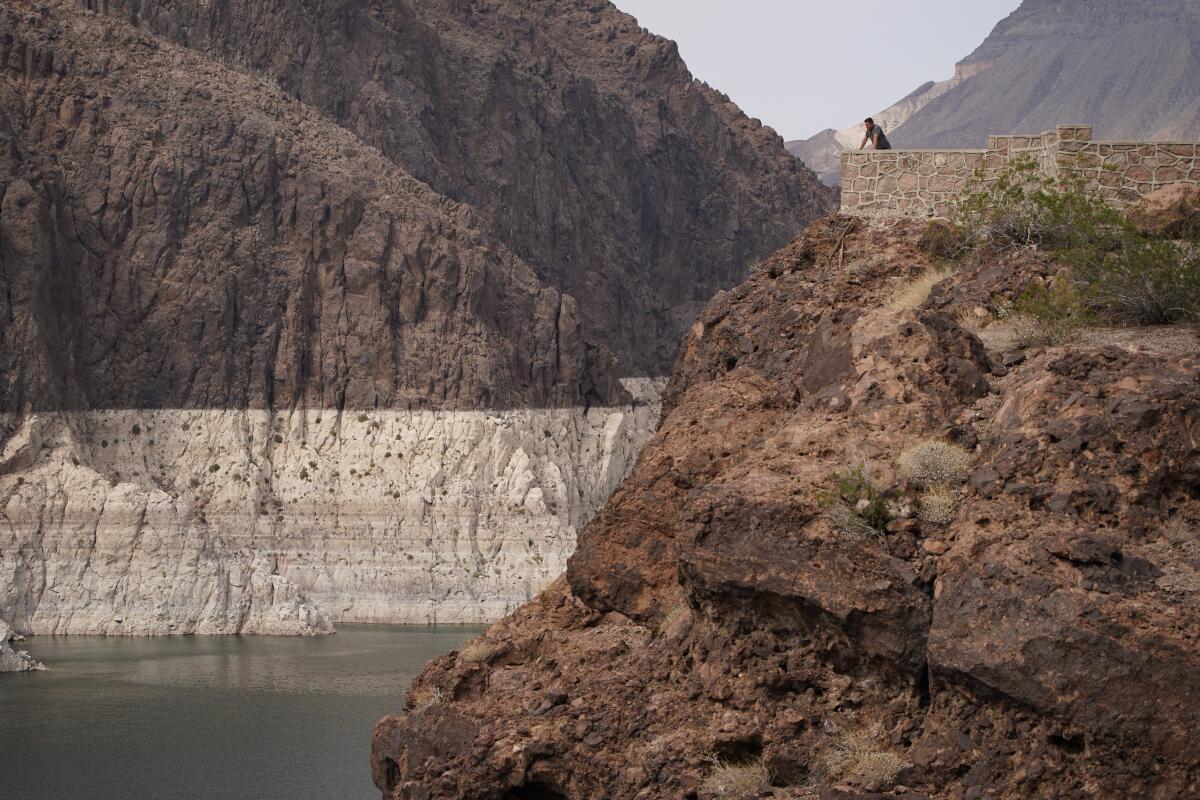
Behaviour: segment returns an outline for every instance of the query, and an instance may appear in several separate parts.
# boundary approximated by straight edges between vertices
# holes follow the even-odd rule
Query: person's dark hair
[[[869,117],[868,117],[863,121],[866,123],[874,124],[874,122],[873,118]]]

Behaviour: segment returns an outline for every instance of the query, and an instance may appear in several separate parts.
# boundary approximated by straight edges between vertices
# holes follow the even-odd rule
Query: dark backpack
[[[876,124],[875,128],[878,133],[878,140],[876,146],[876,150],[888,150],[892,149],[890,142],[887,138],[881,125]],[[872,139],[874,139],[874,132],[872,132]]]

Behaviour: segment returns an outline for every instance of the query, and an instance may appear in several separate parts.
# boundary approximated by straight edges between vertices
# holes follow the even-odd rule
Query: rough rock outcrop
[[[917,222],[875,228],[833,217],[817,224],[741,286],[716,298],[695,323],[665,397],[663,422],[624,484],[584,532],[565,578],[468,647],[433,662],[409,691],[405,716],[386,717],[375,729],[372,775],[386,800],[418,798],[712,798],[729,797],[704,779],[716,765],[762,759],[774,778],[757,795],[782,798],[1189,797],[1200,791],[1200,759],[1187,740],[1197,723],[1200,593],[1200,338],[1191,330],[1092,331],[1056,347],[1021,347],[976,322],[1058,268],[1037,253],[969,259],[912,311],[890,306],[898,285],[930,269]],[[923,488],[899,456],[928,440],[953,443],[972,455],[963,485],[951,487],[952,512],[936,520],[925,511]],[[887,528],[870,534],[835,514],[857,465],[887,499]],[[871,511],[867,496],[850,510]]]
[[[37,671],[45,670],[44,665],[32,658],[27,651],[18,650],[13,647],[13,643],[20,641],[22,637],[15,632],[6,620],[0,619],[0,672],[14,672]]]

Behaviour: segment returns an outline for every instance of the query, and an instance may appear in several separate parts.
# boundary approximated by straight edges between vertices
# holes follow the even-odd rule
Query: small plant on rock
[[[711,758],[713,765],[705,777],[701,787],[702,792],[715,800],[741,800],[747,796],[755,794],[770,784],[772,777],[769,769],[761,758],[738,763],[722,763],[715,756]]]
[[[946,268],[930,268],[924,273],[901,286],[892,299],[889,308],[894,311],[917,309],[927,300],[933,289],[937,284],[948,278],[953,274],[953,270]]]
[[[883,730],[877,725],[857,731],[841,733],[835,736],[820,757],[823,779],[828,784],[848,783],[860,785],[886,785],[892,783],[900,772],[908,766],[907,762],[885,742]]]
[[[922,494],[919,499],[918,508],[918,516],[924,521],[936,525],[942,525],[947,524],[953,520],[957,505],[957,496],[954,490],[945,486],[935,486]]]
[[[459,659],[467,663],[476,664],[482,663],[490,659],[495,652],[495,650],[492,646],[481,640],[477,640],[463,647],[459,652]]]
[[[944,486],[958,486],[965,482],[973,469],[974,456],[963,448],[952,443],[940,440],[927,440],[909,448],[902,453],[899,459],[899,468],[902,475],[911,482],[925,487]]]
[[[835,527],[842,533],[852,536],[883,536],[890,517],[888,497],[874,482],[865,465],[859,464],[846,473],[833,473],[829,478],[830,488],[820,493],[818,499]]]

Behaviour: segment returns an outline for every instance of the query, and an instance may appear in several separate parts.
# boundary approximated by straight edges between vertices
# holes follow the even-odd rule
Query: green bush
[[[873,482],[864,464],[859,464],[846,473],[835,472],[829,476],[829,488],[818,494],[818,501],[825,509],[835,527],[842,532],[851,535],[884,535],[890,516],[887,494]]]
[[[990,181],[978,177],[967,194],[959,201],[951,223],[958,236],[974,250],[985,248],[998,251],[1031,246],[1050,251],[1071,270],[1052,295],[1037,289],[1017,302],[1027,310],[1014,309],[1057,329],[1099,321],[1145,325],[1200,322],[1200,244],[1194,231],[1188,240],[1172,240],[1140,229],[1081,180],[1052,181],[1039,175],[1033,160],[1020,161]]]

